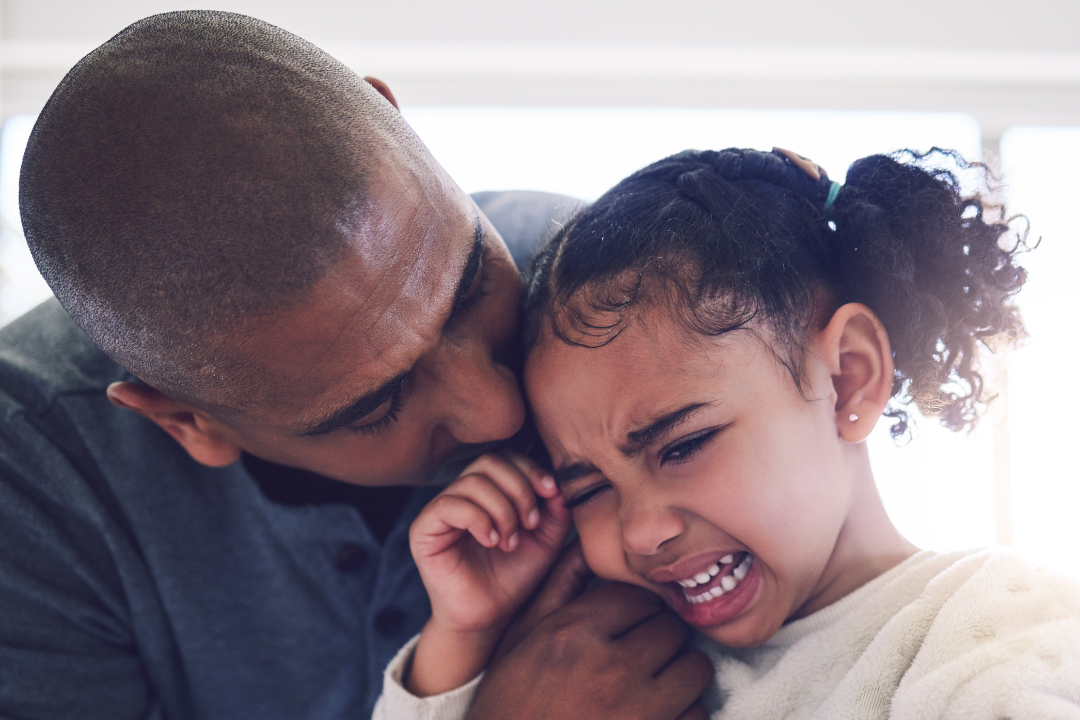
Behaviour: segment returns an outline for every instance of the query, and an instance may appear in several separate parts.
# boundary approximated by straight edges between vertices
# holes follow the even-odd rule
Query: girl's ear
[[[108,386],[106,393],[113,404],[137,413],[157,424],[178,442],[194,460],[210,467],[224,467],[238,460],[242,449],[231,440],[232,433],[218,421],[194,407],[172,399],[157,390],[144,385],[128,382],[115,382]]]
[[[894,366],[889,339],[882,323],[867,306],[857,303],[848,303],[837,310],[819,336],[822,351],[829,368],[835,393],[835,416],[840,438],[850,442],[861,442],[868,436],[891,398],[894,378]]]

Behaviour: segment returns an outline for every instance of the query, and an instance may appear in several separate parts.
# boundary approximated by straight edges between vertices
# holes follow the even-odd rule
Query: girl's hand
[[[405,686],[416,695],[430,695],[456,688],[474,677],[486,664],[506,625],[536,588],[559,553],[570,526],[570,514],[550,474],[522,454],[510,453],[482,455],[420,513],[410,529],[410,547],[431,601],[433,615],[423,630]]]

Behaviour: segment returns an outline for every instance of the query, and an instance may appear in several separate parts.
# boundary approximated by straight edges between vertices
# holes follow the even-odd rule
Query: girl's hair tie
[[[822,209],[822,213],[826,223],[831,221],[830,215],[842,185],[838,182],[834,181],[831,184],[827,197]]]
[[[773,152],[784,157],[814,180],[818,181],[827,176],[818,165],[808,158],[793,151],[773,146]],[[831,220],[830,215],[841,187],[840,183],[833,181],[822,209],[822,213],[826,223]]]

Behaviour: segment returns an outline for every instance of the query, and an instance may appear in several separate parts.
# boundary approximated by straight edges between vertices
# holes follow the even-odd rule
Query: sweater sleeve
[[[411,662],[419,638],[418,634],[398,652],[385,671],[383,691],[374,709],[372,720],[463,720],[470,706],[473,697],[483,675],[479,675],[465,685],[442,694],[421,698],[411,694],[403,687],[402,680],[405,670]]]
[[[1080,718],[1080,587],[1069,580],[1035,568],[1013,555],[1004,553],[992,558],[940,609],[919,651],[892,700],[890,717],[900,720],[1000,718],[1019,720],[1042,718]]]

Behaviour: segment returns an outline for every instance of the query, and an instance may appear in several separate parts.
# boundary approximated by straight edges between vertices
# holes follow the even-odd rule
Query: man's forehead
[[[476,234],[476,212],[467,197],[435,199],[423,195],[398,198],[371,208],[351,238],[350,250],[298,305],[264,319],[246,352],[279,387],[277,409],[302,415],[293,421],[306,422],[351,396],[373,388],[407,371],[438,338]]]

